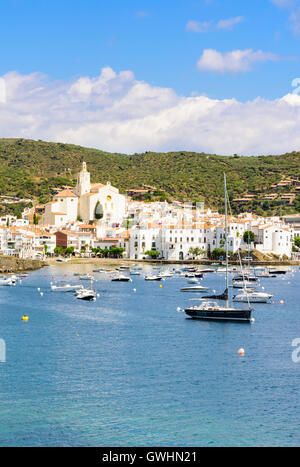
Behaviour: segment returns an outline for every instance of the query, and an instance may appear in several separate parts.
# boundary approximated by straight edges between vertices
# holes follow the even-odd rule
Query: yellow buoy
[[[164,286],[160,285],[160,289],[161,288]]]
[[[242,348],[241,347],[238,351],[238,354],[241,356],[245,355],[245,350]]]
[[[23,321],[28,321],[29,319],[30,318],[26,315],[22,316],[22,318]]]

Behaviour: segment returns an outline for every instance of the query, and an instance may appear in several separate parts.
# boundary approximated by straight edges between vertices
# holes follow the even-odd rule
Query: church
[[[90,174],[87,170],[86,162],[83,162],[81,171],[77,177],[77,186],[73,189],[66,189],[54,195],[53,200],[45,205],[45,211],[40,221],[40,225],[52,225],[58,227],[62,227],[68,223],[77,221],[87,223],[97,223],[107,227],[115,226],[121,223],[125,216],[126,206],[126,197],[119,193],[118,189],[112,186],[108,181],[106,185],[98,183],[91,184],[90,179]]]

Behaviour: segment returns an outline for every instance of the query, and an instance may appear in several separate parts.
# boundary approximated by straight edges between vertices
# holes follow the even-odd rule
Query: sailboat
[[[228,253],[228,221],[227,208],[228,198],[226,182],[226,175],[224,172],[224,186],[225,208],[225,231],[226,243],[225,241],[226,249],[226,278],[225,276],[226,288],[224,294],[226,298],[225,306],[220,306],[217,302],[211,301],[205,301],[199,305],[189,307],[184,310],[187,315],[192,319],[218,321],[229,321],[250,322],[254,321],[252,317],[251,318],[252,310],[248,301],[248,308],[243,309],[230,306],[227,293],[229,288]]]

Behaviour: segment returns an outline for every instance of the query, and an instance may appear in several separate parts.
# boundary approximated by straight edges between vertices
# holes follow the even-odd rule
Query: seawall
[[[0,273],[14,272],[29,271],[36,270],[41,268],[47,264],[43,261],[39,260],[27,259],[23,259],[15,257],[7,256],[0,256]]]

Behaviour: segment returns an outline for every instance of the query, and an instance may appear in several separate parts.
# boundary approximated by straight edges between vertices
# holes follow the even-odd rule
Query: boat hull
[[[190,318],[199,320],[214,321],[234,321],[247,322],[251,322],[252,320],[251,316],[252,310],[235,309],[229,310],[198,310],[186,308],[185,312]]]

